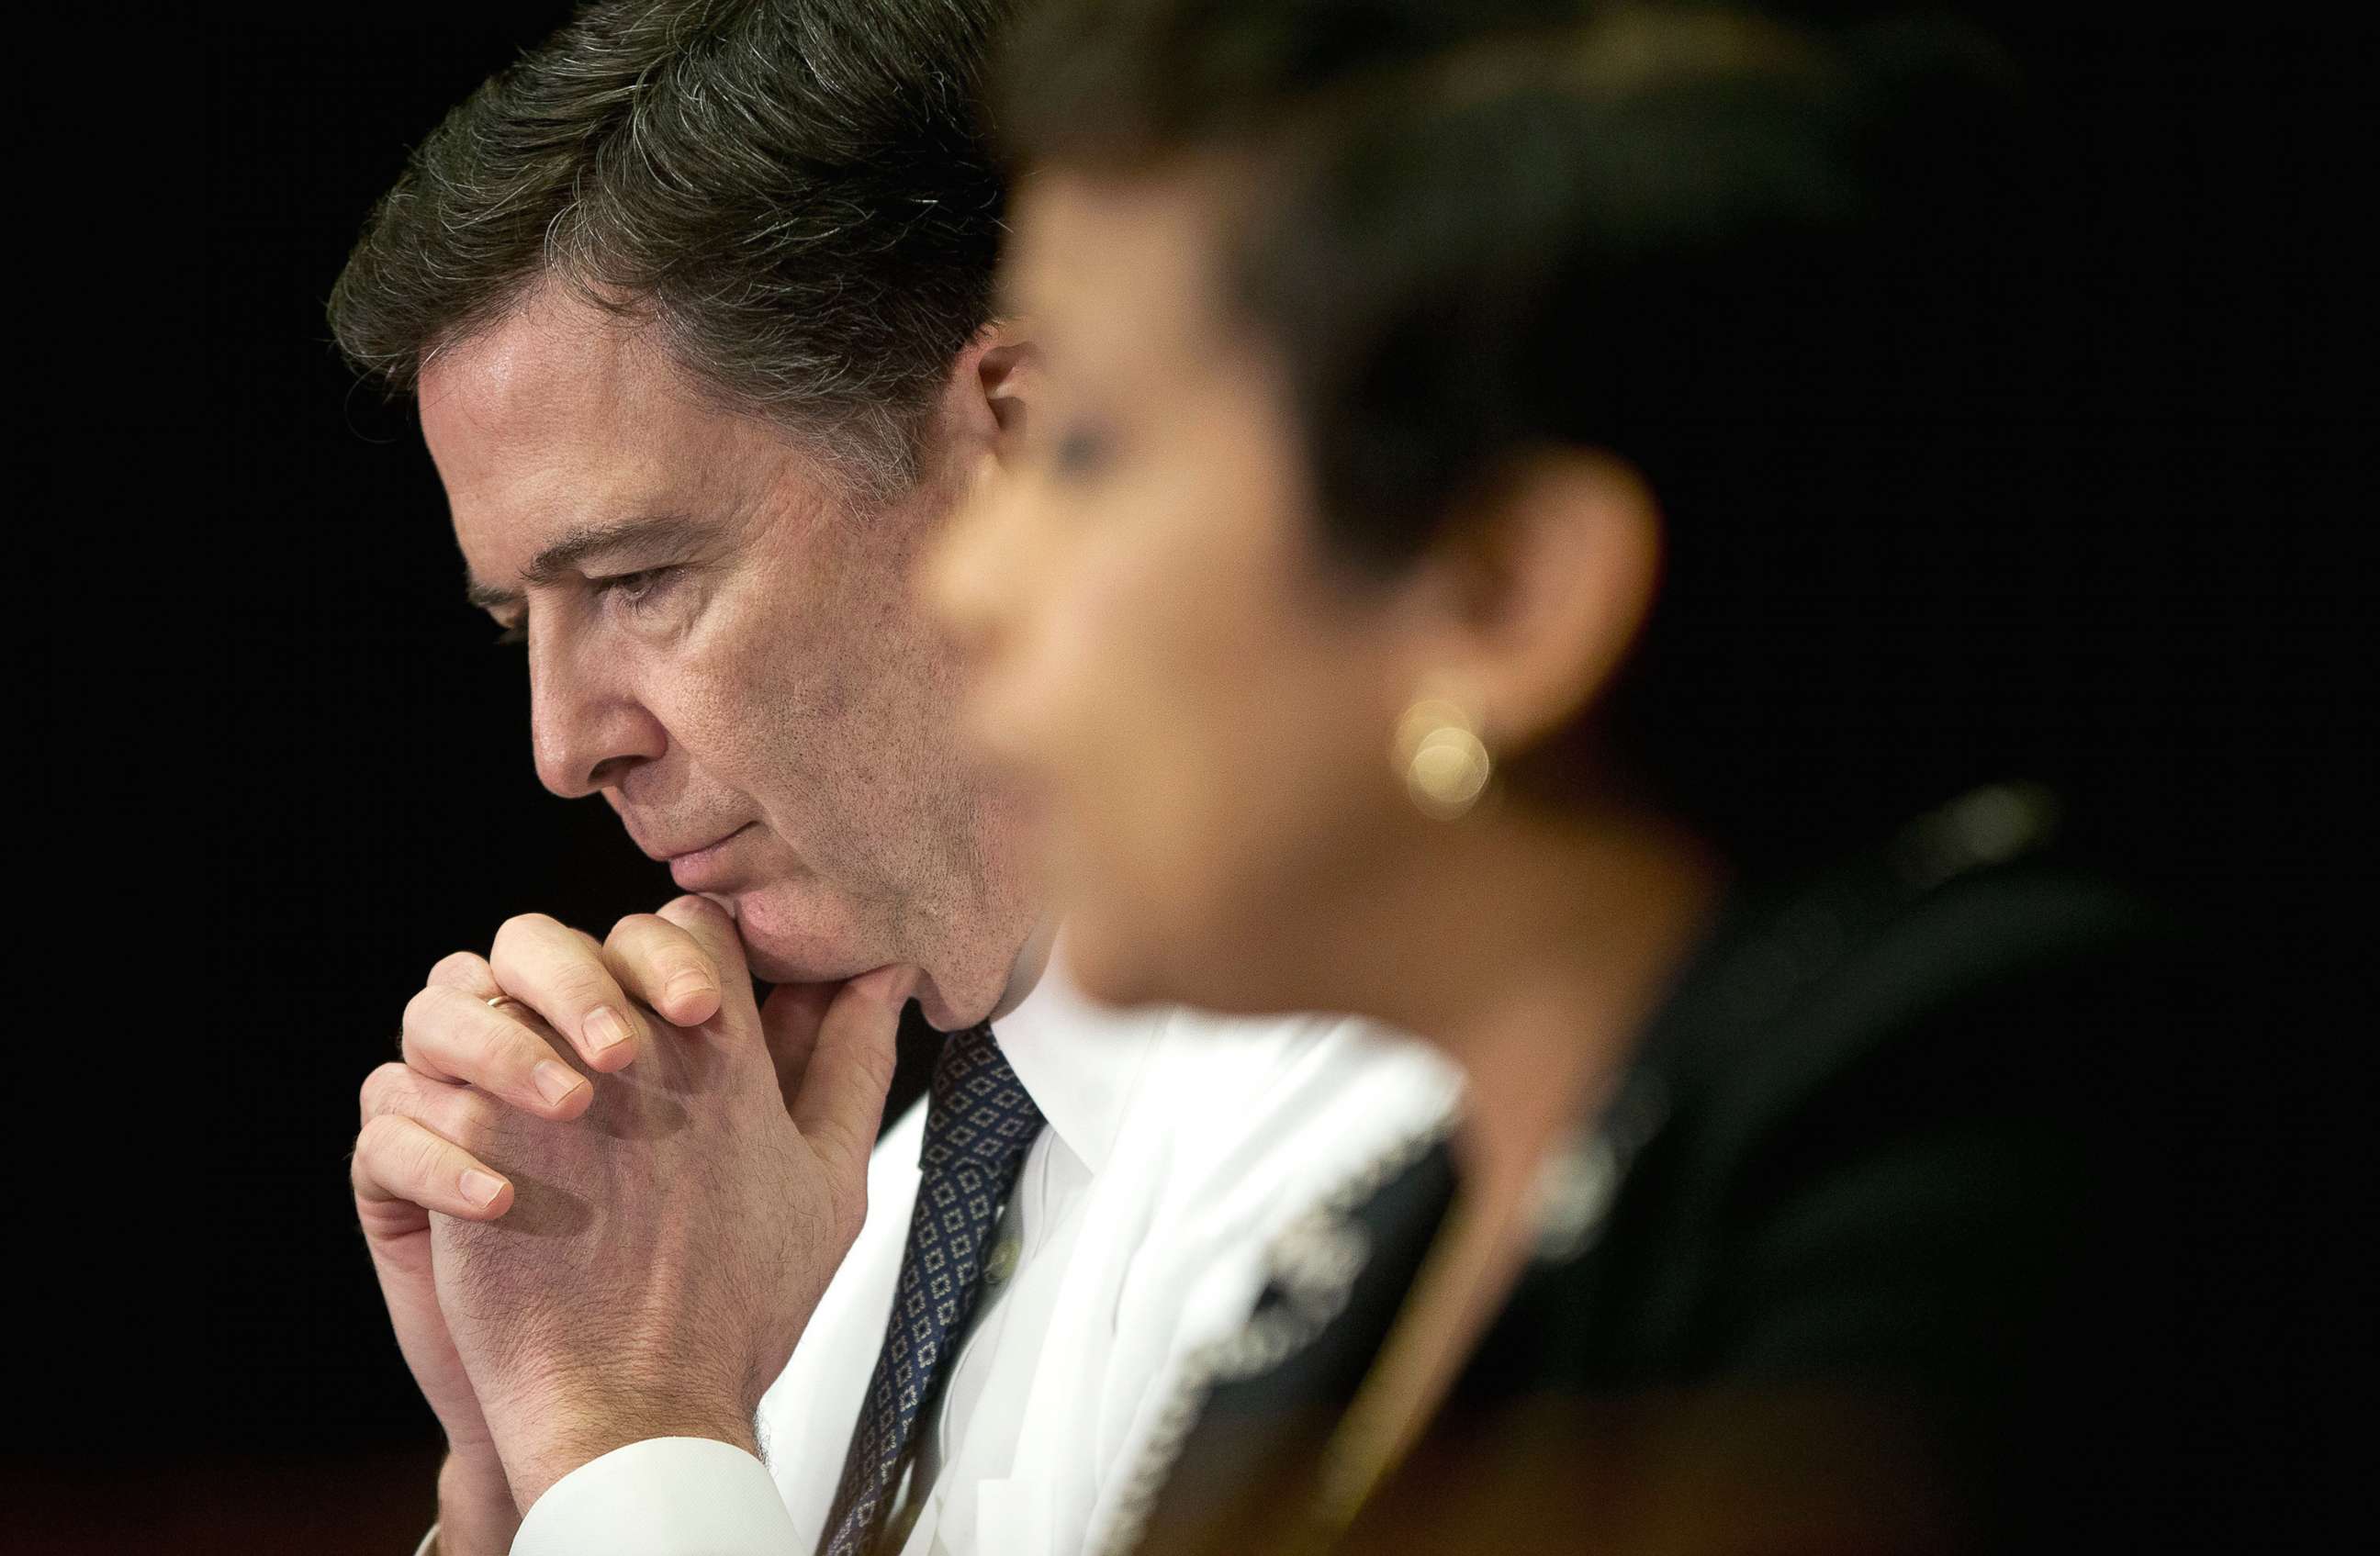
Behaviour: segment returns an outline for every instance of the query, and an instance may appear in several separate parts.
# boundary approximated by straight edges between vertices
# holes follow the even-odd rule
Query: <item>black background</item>
[[[21,1159],[8,1265],[22,1403],[8,1413],[8,1520],[44,1550],[406,1550],[427,1519],[437,1441],[388,1338],[346,1188],[357,1085],[392,1050],[399,1010],[431,962],[532,907],[594,927],[673,893],[596,802],[556,802],[529,770],[522,664],[461,601],[461,568],[410,413],[357,387],[328,345],[322,301],[369,205],[443,109],[566,13],[552,5],[333,7],[302,19],[121,18],[36,70],[47,96],[19,160],[18,243],[45,263],[16,300],[26,329],[23,508],[10,528],[31,604],[23,664],[36,694],[18,723],[27,967],[10,1139]],[[2107,280],[2075,313],[2094,375],[2084,396],[2104,450],[2093,495],[2128,538],[2108,556],[2119,726],[2104,731],[2126,850],[2232,959],[2253,1053],[2225,1128],[2267,1213],[2236,1265],[2269,1321],[2241,1340],[2268,1459],[2240,1468],[2301,1490],[2308,1539],[2349,1483],[2346,1441],[2322,1429],[2327,1408],[2360,1397],[2373,1329],[2345,1284],[2368,1236],[2368,1007],[2358,992],[2374,824],[2364,535],[2373,511],[2361,296],[2369,266],[2347,236],[2368,211],[2371,35],[2236,16],[2225,26],[2010,22],[2009,31],[2068,143],[2084,245]]]

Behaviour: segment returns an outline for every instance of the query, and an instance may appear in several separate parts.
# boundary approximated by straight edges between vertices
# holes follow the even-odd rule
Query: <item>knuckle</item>
[[[376,1114],[363,1121],[357,1139],[356,1156],[359,1164],[370,1164],[375,1170],[373,1176],[379,1176],[378,1169],[385,1166],[395,1136],[404,1127],[395,1115]]]
[[[674,979],[690,971],[714,982],[717,978],[710,958],[683,931],[662,920],[651,919],[644,925],[622,935],[617,932],[608,952],[611,962],[630,976],[656,988],[666,988]]]
[[[552,915],[541,912],[528,912],[510,917],[500,925],[495,937],[495,944],[499,946],[541,935],[563,926]]]
[[[551,1013],[574,1017],[600,1004],[612,1003],[608,974],[575,963],[556,976],[551,998]]]
[[[394,1072],[399,1075],[409,1073],[404,1065],[392,1063],[378,1066],[367,1075],[359,1090],[358,1100],[360,1116],[367,1128],[373,1117],[385,1111],[388,1104],[393,1098],[397,1081]]]
[[[443,985],[430,984],[419,990],[408,998],[401,1018],[403,1030],[409,1034],[424,1028],[437,1009],[447,1003],[452,991]]]
[[[427,1129],[413,1128],[405,1131],[393,1152],[400,1169],[413,1183],[426,1185],[440,1177],[448,1147]]]
[[[448,1077],[473,1086],[490,1084],[508,1078],[513,1068],[524,1067],[523,1050],[535,1042],[510,1021],[476,1028],[464,1035],[440,1061]]]
[[[433,985],[477,983],[487,973],[487,964],[484,958],[474,952],[459,950],[447,955],[432,965],[425,980],[426,983]]]
[[[607,935],[606,945],[615,947],[650,937],[655,925],[665,925],[666,922],[650,913],[638,912],[625,915],[617,920]]]
[[[511,1013],[490,1012],[494,1019],[475,1030],[458,1060],[466,1068],[457,1071],[457,1078],[477,1084],[516,1067],[524,1067],[548,1050],[540,1037]]]
[[[552,1026],[574,1023],[601,1004],[612,1002],[608,980],[591,975],[581,969],[570,969],[565,973],[557,973],[538,1003],[538,1011]]]
[[[732,924],[724,911],[717,903],[698,894],[687,893],[674,899],[663,908],[662,916],[681,930],[690,935],[692,932],[686,920],[716,926]]]

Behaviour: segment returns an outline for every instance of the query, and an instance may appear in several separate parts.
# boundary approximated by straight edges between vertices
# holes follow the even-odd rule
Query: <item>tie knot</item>
[[[1042,1125],[1041,1114],[1012,1068],[987,1024],[949,1036],[936,1060],[920,1164],[929,1167],[961,1160],[1005,1173],[1029,1145]]]

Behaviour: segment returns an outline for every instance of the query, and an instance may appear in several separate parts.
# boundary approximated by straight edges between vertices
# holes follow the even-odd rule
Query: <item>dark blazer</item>
[[[1793,890],[1739,894],[1648,1027],[1614,1104],[1551,1172],[1537,1252],[1421,1442],[1338,1537],[1306,1516],[1326,1444],[1386,1336],[1456,1185],[1443,1140],[1416,1142],[1284,1239],[1247,1332],[1206,1355],[1144,1504],[1143,1551],[1408,1550],[1877,1551],[2133,1546],[2190,1526],[2195,1505],[2186,1424],[2204,1417],[2180,1326],[2195,1132],[2208,1092],[2177,1078],[2211,1067],[2166,926],[2123,890],[2044,854],[2025,791],[2000,790],[1934,817],[1877,852]]]

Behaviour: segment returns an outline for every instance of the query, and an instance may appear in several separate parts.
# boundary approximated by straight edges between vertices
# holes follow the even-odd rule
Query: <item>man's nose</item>
[[[533,755],[541,784],[563,798],[579,798],[619,784],[636,766],[661,758],[667,747],[666,731],[623,677],[604,674],[604,655],[574,651],[571,645],[533,645],[530,671]]]

